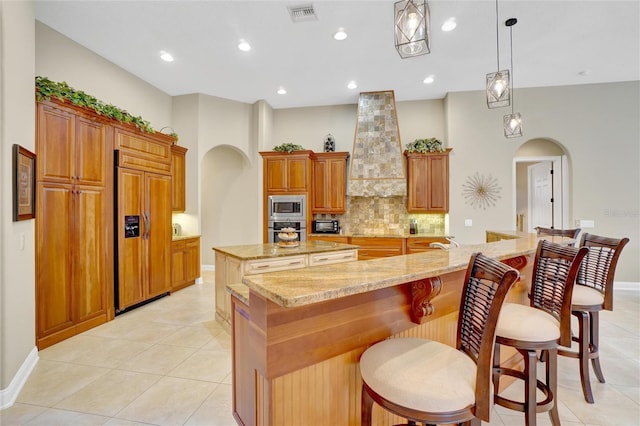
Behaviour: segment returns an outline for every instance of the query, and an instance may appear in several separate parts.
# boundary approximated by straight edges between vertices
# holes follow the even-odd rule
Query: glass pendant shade
[[[510,105],[510,84],[509,69],[492,73],[486,74],[486,95],[488,108],[496,108]]]
[[[430,53],[429,8],[425,1],[402,0],[394,3],[395,19],[395,26],[394,30],[395,38],[395,45],[401,58],[409,58]]]
[[[513,114],[508,114],[503,117],[504,134],[506,138],[518,137],[522,136],[522,118],[520,113],[511,113]]]

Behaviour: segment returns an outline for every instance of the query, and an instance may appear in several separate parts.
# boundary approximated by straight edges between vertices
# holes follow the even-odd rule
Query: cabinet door
[[[171,245],[172,257],[172,288],[180,288],[184,284],[185,278],[185,264],[184,259],[185,241],[173,241]]]
[[[442,155],[437,155],[429,158],[427,171],[428,175],[428,201],[429,211],[448,212],[449,202],[448,161],[448,156]]]
[[[192,282],[200,277],[200,242],[199,238],[195,238],[186,241],[184,256],[185,272],[185,280],[188,282]]]
[[[143,214],[144,210],[144,172],[135,170],[122,169],[118,170],[118,216],[117,220],[118,250],[117,266],[118,270],[118,281],[117,292],[119,303],[117,307],[121,310],[143,301],[145,297],[146,274],[144,274],[145,262],[145,242],[144,235],[145,231]],[[137,216],[140,224],[139,236],[125,238],[125,216]]]
[[[172,211],[180,212],[184,212],[186,208],[185,186],[186,166],[186,148],[175,146],[171,148],[172,156]]]
[[[97,122],[81,117],[76,117],[76,129],[75,133],[76,137],[75,172],[76,183],[80,184],[105,186],[107,173],[106,168],[108,163],[105,156],[113,154],[107,151],[107,126],[102,123]]]
[[[148,216],[147,225],[147,250],[146,254],[148,279],[147,284],[147,299],[171,290],[171,242],[172,238],[171,215],[171,176],[146,173],[145,182],[146,211]]]
[[[307,158],[289,158],[287,161],[287,174],[288,182],[287,189],[290,191],[307,191],[307,184],[309,170],[307,164]]]
[[[315,160],[313,163],[313,186],[312,211],[313,213],[326,211],[331,206],[327,205],[330,198],[330,196],[326,193],[331,190],[328,184],[329,177],[327,160]]]
[[[107,313],[107,268],[111,268],[112,264],[108,262],[107,249],[108,245],[107,238],[111,237],[105,230],[109,228],[104,216],[107,206],[112,204],[106,198],[106,192],[104,188],[88,186],[78,186],[74,192],[75,220],[74,250],[75,254],[74,282],[77,296],[75,304],[78,310],[78,320],[82,321]]]
[[[37,180],[55,181],[65,183],[72,183],[74,175],[75,149],[75,117],[72,113],[43,104],[39,103],[37,108],[37,142],[36,151],[38,158],[36,163],[37,171]]]
[[[287,191],[287,160],[284,158],[269,158],[265,160],[265,183],[267,191]]]
[[[73,260],[71,243],[74,233],[73,197],[71,184],[47,183],[38,183],[36,234],[37,253],[36,258],[36,300],[38,300],[36,314],[38,339],[72,326],[74,321],[73,278]]]
[[[332,213],[344,213],[346,210],[346,168],[347,164],[345,159],[329,160],[329,177],[327,190],[328,198],[328,202]]]
[[[426,157],[413,157],[408,159],[408,212],[428,210],[428,192],[427,188],[428,184],[428,158]]]

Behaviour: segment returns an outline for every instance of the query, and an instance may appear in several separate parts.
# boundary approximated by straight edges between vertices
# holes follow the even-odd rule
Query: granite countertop
[[[455,238],[450,235],[446,235],[442,233],[432,233],[402,234],[369,234],[347,233],[339,234],[317,233],[309,234],[317,237],[321,236],[338,237],[376,238]]]
[[[213,250],[241,260],[250,260],[309,254],[345,250],[356,249],[360,247],[356,245],[338,243],[323,241],[303,241],[296,247],[289,247],[283,248],[274,243],[268,244],[239,245],[235,246],[217,247],[213,247]]]
[[[176,236],[172,236],[172,241],[176,241],[193,238],[198,238],[202,236],[200,235],[180,235]]]
[[[432,277],[451,272],[466,269],[472,253],[479,252],[499,260],[535,253],[539,238],[534,234],[523,234],[520,238],[489,243],[466,245],[448,250],[435,250],[421,253],[330,265],[316,266],[300,269],[245,276],[242,281],[253,291],[283,307],[293,307],[320,302]],[[542,237],[548,240],[559,243],[572,243],[572,239],[561,237]]]

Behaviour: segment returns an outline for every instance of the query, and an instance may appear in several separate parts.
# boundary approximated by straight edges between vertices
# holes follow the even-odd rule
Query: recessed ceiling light
[[[174,60],[173,56],[170,53],[163,51],[160,52],[160,57],[163,61],[170,62],[174,61]]]
[[[239,44],[238,45],[238,49],[242,51],[246,52],[251,50],[251,47],[249,43],[244,40],[240,40]]]
[[[355,81],[354,82],[353,80],[349,82],[347,86],[350,89],[354,89],[358,87]]]
[[[334,39],[340,41],[345,40],[348,36],[344,29],[340,28],[333,36]]]
[[[277,91],[278,94],[283,95],[287,93],[286,89],[282,87],[280,87]]]
[[[435,81],[435,77],[434,75],[430,75],[426,77],[425,78],[423,81],[425,84],[430,84],[434,82]]]
[[[591,70],[587,69],[585,70],[579,71],[578,74],[580,76],[587,76],[591,74]]]
[[[451,17],[444,22],[441,27],[442,31],[446,32],[451,31],[456,28],[457,25],[455,17]]]

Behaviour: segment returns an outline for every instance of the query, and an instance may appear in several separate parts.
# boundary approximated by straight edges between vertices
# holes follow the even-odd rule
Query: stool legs
[[[594,311],[590,313],[590,346],[589,344],[590,355],[595,373],[600,383],[605,383],[605,379],[600,366],[599,356],[598,352],[599,344],[599,311]]]
[[[560,422],[557,404],[557,348],[543,349],[545,362],[545,384],[537,379],[537,367],[538,357],[535,349],[515,348],[523,355],[524,367],[522,372],[516,370],[500,367],[500,344],[495,344],[493,366],[494,402],[503,407],[525,413],[525,426],[536,426],[536,413],[548,411],[552,425],[559,426]],[[524,394],[524,402],[511,400],[498,395],[499,387],[499,380],[501,375],[506,375],[518,378],[524,381],[525,385]],[[537,402],[537,392],[539,388],[546,397],[543,401]]]

